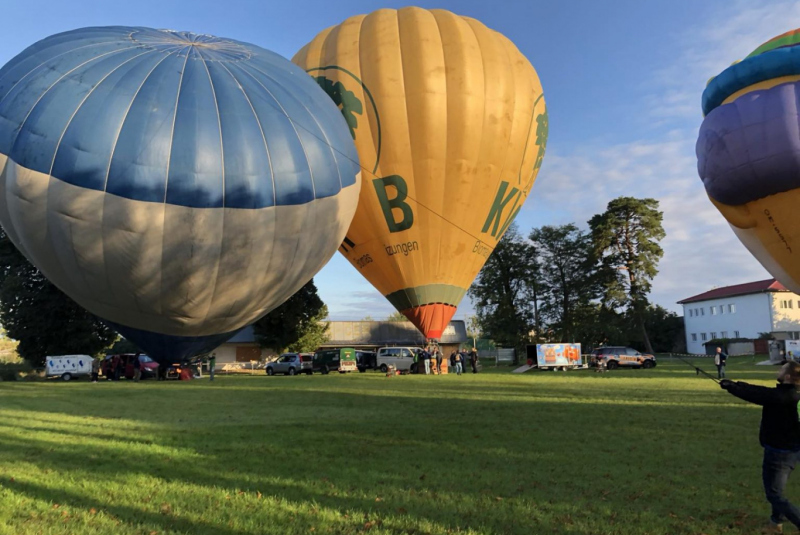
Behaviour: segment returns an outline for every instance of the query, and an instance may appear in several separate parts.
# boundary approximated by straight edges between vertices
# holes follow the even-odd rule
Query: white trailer
[[[60,376],[65,382],[81,375],[90,375],[92,371],[92,365],[93,357],[86,355],[62,355],[60,356],[48,356],[46,359],[46,376]]]

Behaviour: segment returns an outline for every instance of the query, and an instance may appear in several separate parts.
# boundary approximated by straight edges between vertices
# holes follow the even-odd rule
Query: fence
[[[515,348],[497,348],[495,349],[479,350],[479,358],[484,359],[494,359],[496,367],[501,364],[510,364],[515,362]]]

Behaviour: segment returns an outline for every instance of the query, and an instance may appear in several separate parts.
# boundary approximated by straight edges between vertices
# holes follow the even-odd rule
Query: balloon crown
[[[194,50],[206,61],[218,61],[223,62],[240,61],[250,59],[251,53],[247,48],[234,41],[210,35],[164,29],[159,30],[143,29],[131,32],[129,36],[130,40],[147,48],[157,50],[186,48],[178,54],[188,53]]]

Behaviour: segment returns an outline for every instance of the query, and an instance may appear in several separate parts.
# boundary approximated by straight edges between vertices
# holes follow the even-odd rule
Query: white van
[[[50,356],[46,357],[46,376],[60,376],[64,381],[68,381],[75,377],[82,375],[90,375],[92,371],[92,365],[93,357],[86,355],[64,355],[60,356]]]
[[[403,347],[386,347],[378,349],[376,360],[376,365],[382,372],[386,373],[389,365],[394,365],[397,370],[407,371],[410,370],[414,362],[414,358],[415,348]]]

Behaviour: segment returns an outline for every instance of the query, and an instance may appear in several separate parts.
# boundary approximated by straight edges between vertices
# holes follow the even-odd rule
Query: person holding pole
[[[760,426],[759,439],[764,451],[762,467],[762,480],[767,501],[771,504],[770,531],[774,533],[782,533],[782,523],[785,518],[800,529],[800,508],[790,502],[784,494],[785,486],[800,457],[800,422],[798,416],[798,402],[800,402],[800,362],[785,362],[777,374],[778,386],[771,388],[723,379],[719,382],[720,386],[731,394],[753,404],[762,406],[762,416]]]

